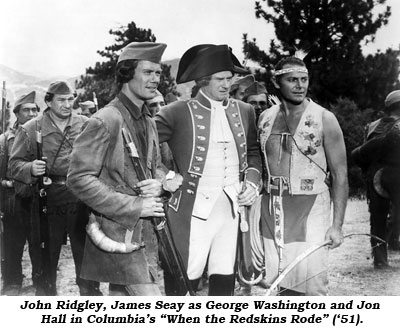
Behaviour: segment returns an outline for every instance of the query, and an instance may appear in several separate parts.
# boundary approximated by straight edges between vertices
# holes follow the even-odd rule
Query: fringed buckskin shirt
[[[142,206],[142,198],[138,196],[134,188],[138,181],[137,175],[124,145],[122,133],[123,126],[129,131],[137,148],[144,170],[154,178],[165,175],[157,169],[160,164],[159,144],[155,124],[146,106],[140,109],[125,96],[121,91],[118,96],[102,109],[89,119],[75,143],[70,166],[67,183],[76,196],[93,209],[96,219],[104,233],[113,240],[120,242],[125,242],[127,230],[133,231],[132,242],[145,242],[145,248],[129,253],[111,253],[101,250],[88,239],[86,244],[81,276],[88,279],[124,285],[154,283],[157,278],[157,263],[158,259],[157,242],[154,230],[150,220],[140,218]]]

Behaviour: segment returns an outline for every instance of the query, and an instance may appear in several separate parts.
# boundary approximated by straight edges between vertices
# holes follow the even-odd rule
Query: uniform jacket
[[[128,100],[126,96],[120,94],[104,108],[91,117],[75,142],[73,151],[71,155],[71,163],[67,180],[67,184],[77,197],[87,204],[92,209],[104,233],[113,240],[124,243],[128,230],[133,231],[132,241],[146,243],[145,248],[129,253],[109,253],[101,250],[88,239],[86,241],[85,252],[81,275],[83,278],[123,285],[132,284],[153,283],[157,276],[157,242],[152,224],[149,220],[140,218],[142,206],[142,198],[135,193],[134,186],[139,181],[123,142],[122,127],[127,128],[137,146],[138,142],[133,123],[141,114],[141,110]],[[144,114],[147,128],[147,159],[143,160],[142,165],[153,177],[157,177],[157,167],[160,162],[158,139],[154,122],[145,106],[142,110]]]
[[[9,169],[8,164],[8,160],[10,155],[13,142],[15,135],[15,129],[17,128],[13,128],[0,135],[0,182],[7,181],[10,183],[12,180]],[[2,191],[1,195],[2,199],[0,202],[1,206],[1,210],[7,214],[14,214],[15,200],[15,191],[14,187],[4,187],[1,183],[0,188]]]
[[[47,175],[61,177],[66,177],[69,164],[69,159],[73,144],[83,125],[87,118],[73,114],[72,113],[64,132],[62,132],[51,119],[49,113],[50,109],[46,109],[42,115],[30,120],[20,127],[17,131],[9,162],[11,174],[14,180],[33,186],[37,183],[37,178],[31,175],[31,170],[32,162],[37,159],[36,127],[36,123],[40,122],[42,137],[42,152],[43,156],[47,157]],[[58,184],[52,183],[47,190],[47,203],[50,205],[58,205],[78,202],[77,200],[67,188],[65,184]]]
[[[196,195],[199,179],[202,175],[209,145],[211,113],[210,102],[199,92],[195,99],[175,102],[161,109],[155,118],[159,135],[160,142],[167,141],[173,155],[178,171],[183,177],[183,184],[173,195],[170,201],[168,214],[169,221],[176,245],[186,265],[188,260],[189,237],[190,231],[190,222]],[[228,122],[234,137],[239,159],[239,169],[242,180],[245,173],[248,181],[259,184],[261,168],[261,160],[257,138],[254,109],[248,104],[232,99],[228,99],[229,104],[226,110]]]
[[[377,169],[381,167],[391,167],[400,168],[400,119],[396,119],[392,117],[384,117],[372,123],[368,126],[367,141],[357,148],[352,151],[352,157],[355,163],[365,171],[367,171],[367,176],[370,177],[374,175]]]

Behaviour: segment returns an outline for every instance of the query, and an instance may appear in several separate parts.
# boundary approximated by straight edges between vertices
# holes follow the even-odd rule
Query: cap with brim
[[[240,86],[244,86],[246,88],[248,87],[255,82],[255,78],[254,75],[246,75],[248,76],[240,77],[235,77],[235,78],[231,86],[231,89],[232,91],[236,89]]]
[[[88,100],[84,102],[80,102],[79,105],[82,108],[93,108],[95,107],[95,103],[89,100]]]
[[[146,42],[132,42],[125,47],[122,51],[118,59],[118,63],[125,60],[144,60],[149,61],[155,63],[161,63],[161,58],[167,46],[167,45],[162,43]]]
[[[263,85],[258,82],[255,82],[245,89],[244,94],[244,98],[246,98],[252,95],[268,94],[267,90],[266,89]]]
[[[395,90],[388,94],[385,100],[385,107],[388,107],[392,105],[393,104],[400,102],[400,90]]]
[[[203,44],[192,47],[184,53],[180,61],[176,81],[179,83],[183,83],[198,79],[223,71],[229,71],[240,74],[245,74],[249,73],[241,65],[239,61],[233,53],[228,45],[221,45]]]
[[[31,92],[23,95],[19,97],[16,101],[14,105],[13,112],[16,113],[19,109],[19,107],[23,104],[31,103],[35,103],[36,93],[37,92],[33,91]]]
[[[72,88],[68,82],[64,81],[56,81],[51,83],[47,91],[47,93],[54,94],[59,94],[63,95],[72,94],[76,95],[76,91]]]

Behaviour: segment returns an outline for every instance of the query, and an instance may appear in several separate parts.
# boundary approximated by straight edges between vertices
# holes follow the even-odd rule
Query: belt
[[[270,179],[270,183],[271,193],[275,195],[275,194],[282,195],[282,193],[287,192],[289,192],[290,194],[291,189],[290,185],[289,178],[281,176],[271,176]]]
[[[66,183],[67,177],[65,176],[50,175],[49,177],[52,181],[52,185],[53,184],[65,185]]]

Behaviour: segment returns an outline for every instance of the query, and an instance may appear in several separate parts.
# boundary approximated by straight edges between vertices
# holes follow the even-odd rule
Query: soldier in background
[[[231,97],[238,100],[242,100],[244,96],[244,93],[245,89],[255,82],[255,79],[253,75],[247,75],[243,77],[239,76],[235,77],[230,88],[230,92],[229,93]]]
[[[20,127],[16,135],[9,162],[12,178],[29,185],[36,185],[40,176],[48,175],[53,183],[47,189],[47,209],[50,255],[50,260],[45,260],[49,265],[49,274],[42,274],[47,280],[41,279],[37,286],[36,295],[57,295],[56,285],[57,273],[57,267],[61,249],[64,242],[66,233],[69,235],[76,273],[76,281],[81,295],[101,295],[98,282],[84,280],[79,277],[81,267],[86,233],[85,228],[88,221],[88,208],[70,192],[66,185],[66,178],[70,155],[75,140],[87,118],[72,114],[72,106],[77,94],[66,81],[57,81],[50,84],[45,97],[45,101],[48,107],[42,115]],[[48,160],[37,159],[36,129],[39,123],[43,139],[42,146],[42,154]],[[34,219],[33,211],[39,213],[39,210],[32,210],[32,219]]]
[[[394,233],[398,232],[398,228],[400,225],[400,175],[398,174],[400,169],[400,90],[396,90],[388,94],[385,100],[385,107],[388,115],[380,119],[369,124],[367,130],[366,142],[351,152],[355,162],[363,171],[365,175],[367,187],[367,196],[369,204],[371,233],[386,241],[387,236],[387,220],[391,209],[392,226]],[[388,263],[387,247],[386,244],[381,244],[371,237],[372,252],[374,260],[374,267],[377,269],[388,268]],[[398,236],[395,234],[393,239],[398,242]]]
[[[32,248],[30,242],[30,209],[32,193],[31,187],[22,183],[13,180],[7,163],[10,156],[15,137],[16,132],[19,126],[24,124],[31,119],[37,116],[40,109],[35,101],[36,93],[37,92],[33,91],[29,93],[21,96],[16,100],[13,111],[17,119],[12,128],[0,136],[0,147],[1,167],[2,171],[1,176],[1,188],[4,194],[4,205],[1,206],[5,213],[4,228],[4,244],[5,254],[4,277],[4,295],[19,295],[22,285],[23,276],[21,263],[25,244],[28,239],[29,245],[29,253],[32,264],[32,276],[33,284],[36,284],[37,277],[38,255]]]
[[[165,107],[166,103],[162,94],[157,89],[156,91],[156,96],[149,100],[146,100],[146,104],[152,115],[153,117],[164,105]]]
[[[243,101],[252,105],[255,111],[256,115],[256,122],[258,122],[258,119],[261,113],[268,108],[268,93],[266,89],[263,85],[258,82],[255,82],[245,89],[244,94]]]

